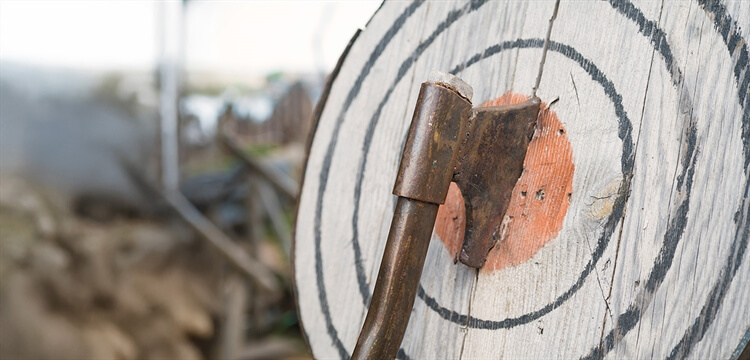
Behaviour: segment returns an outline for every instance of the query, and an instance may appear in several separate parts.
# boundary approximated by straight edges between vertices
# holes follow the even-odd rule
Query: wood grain
[[[455,263],[452,243],[434,233],[417,298],[399,358],[730,358],[750,326],[750,256],[746,250],[750,232],[750,75],[748,61],[750,3],[742,1],[707,3],[701,0],[680,2],[614,1],[561,3],[538,95],[556,115],[568,141],[573,171],[542,171],[570,203],[550,209],[524,207],[526,215],[545,220],[547,227],[514,236],[511,248],[495,247],[500,261],[491,269],[474,270]],[[316,358],[348,358],[362,324],[382,253],[395,200],[391,192],[419,85],[431,70],[454,72],[474,87],[474,104],[496,99],[507,92],[530,95],[553,2],[385,2],[352,46],[332,87],[311,145],[295,227],[294,267],[301,321]],[[555,152],[527,157],[526,164],[546,163],[545,156],[566,170],[566,152],[557,142]],[[436,233],[459,238],[460,224],[445,223]],[[548,240],[526,240],[540,234],[551,234]],[[527,189],[527,198],[537,195]]]

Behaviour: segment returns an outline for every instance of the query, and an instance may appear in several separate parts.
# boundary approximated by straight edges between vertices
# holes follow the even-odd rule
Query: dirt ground
[[[0,178],[0,359],[184,359],[225,358],[225,324],[232,322],[227,309],[232,297],[231,283],[237,281],[230,268],[209,248],[184,226],[173,220],[120,217],[99,221],[78,217],[65,207],[60,199],[22,179],[4,176]],[[272,318],[263,326],[243,326],[240,342],[242,349],[233,358],[306,357],[306,349],[298,333],[290,293],[275,301],[283,305],[263,307],[264,314],[253,313],[255,317]],[[256,325],[263,322],[256,319],[248,322]],[[273,317],[268,308],[281,315]]]

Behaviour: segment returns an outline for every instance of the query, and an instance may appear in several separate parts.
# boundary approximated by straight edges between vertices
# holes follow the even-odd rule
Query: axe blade
[[[470,267],[479,268],[485,263],[488,253],[502,237],[503,220],[509,204],[512,191],[522,173],[524,160],[535,126],[540,107],[540,100],[535,97],[523,103],[503,106],[474,108],[467,130],[466,139],[461,147],[453,180],[461,190],[465,205],[466,223],[464,239],[459,258],[461,262]]]

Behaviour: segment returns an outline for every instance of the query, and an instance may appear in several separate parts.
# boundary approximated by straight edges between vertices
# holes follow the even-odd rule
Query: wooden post
[[[182,50],[181,48],[184,29],[182,25],[183,19],[183,1],[165,1],[159,3],[160,54],[159,71],[160,110],[161,179],[163,188],[168,191],[176,191],[179,185],[179,157],[178,153],[179,143],[179,111],[178,107],[179,97]]]
[[[439,215],[414,308],[398,358],[731,358],[750,329],[750,108],[748,56],[750,4],[739,0],[712,4],[699,0],[682,2],[613,0],[606,2],[562,2],[553,29],[543,77],[537,93],[545,105],[506,219],[508,225],[503,239],[491,250],[487,264],[478,271],[454,262],[455,248],[462,235],[460,196],[451,198]],[[420,83],[434,70],[455,73],[474,87],[474,102],[499,104],[517,101],[532,93],[553,2],[385,2],[350,48],[317,120],[301,191],[292,256],[301,322],[315,358],[345,358],[351,355],[371,296],[395,201],[391,192]]]

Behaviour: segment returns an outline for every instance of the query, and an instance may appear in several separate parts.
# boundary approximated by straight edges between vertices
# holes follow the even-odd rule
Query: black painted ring
[[[494,330],[519,326],[536,320],[562,305],[580,289],[602,256],[608,245],[617,223],[621,220],[625,204],[625,197],[630,184],[629,172],[632,168],[634,160],[631,136],[632,125],[622,104],[622,98],[613,85],[592,61],[584,58],[575,48],[550,40],[549,51],[558,53],[575,62],[596,82],[601,85],[606,95],[613,104],[619,124],[618,135],[623,142],[623,151],[621,159],[621,166],[623,178],[620,187],[619,195],[614,203],[613,211],[606,223],[590,260],[575,283],[554,301],[535,311],[527,313],[518,317],[499,320],[485,320],[461,314],[441,306],[433,298],[428,295],[420,284],[418,295],[428,307],[445,319],[459,325],[472,328]],[[484,60],[504,50],[534,48],[543,48],[544,39],[520,39],[515,41],[504,42],[487,48],[484,52],[476,54],[466,62],[455,67],[452,73],[467,69],[479,61]]]
[[[589,262],[574,285],[553,302],[534,312],[528,313],[516,318],[505,319],[500,321],[485,320],[461,314],[441,306],[427,294],[421,284],[418,290],[418,297],[423,300],[428,307],[444,319],[459,325],[482,329],[493,329],[510,328],[536,320],[560,306],[579,290],[602,256],[609,243],[613,231],[622,217],[625,204],[626,190],[629,186],[629,173],[632,168],[634,160],[631,135],[632,125],[622,104],[622,98],[611,83],[592,61],[585,58],[576,50],[570,46],[551,41],[549,50],[560,54],[574,61],[598,83],[612,102],[619,122],[618,135],[623,141],[623,151],[621,162],[623,181],[620,186],[619,196],[615,201],[615,205]],[[455,74],[468,68],[505,50],[520,49],[543,48],[544,39],[519,39],[514,41],[508,41],[489,47],[481,53],[477,53],[466,61],[454,67],[451,73]],[[398,77],[381,101],[368,127],[368,134],[373,134],[380,112],[393,90],[400,80]],[[363,150],[364,156],[359,169],[356,188],[361,186],[369,147],[367,140]],[[356,224],[359,196],[355,196],[354,229]],[[366,283],[360,283],[360,291],[365,286],[368,298],[364,299],[365,305],[369,300],[369,288]],[[399,358],[408,358],[402,348],[399,353]],[[359,264],[358,255],[355,250],[355,264]],[[411,63],[420,57],[410,56]],[[356,244],[358,240],[356,236],[352,242]],[[358,275],[357,280],[365,278]]]

